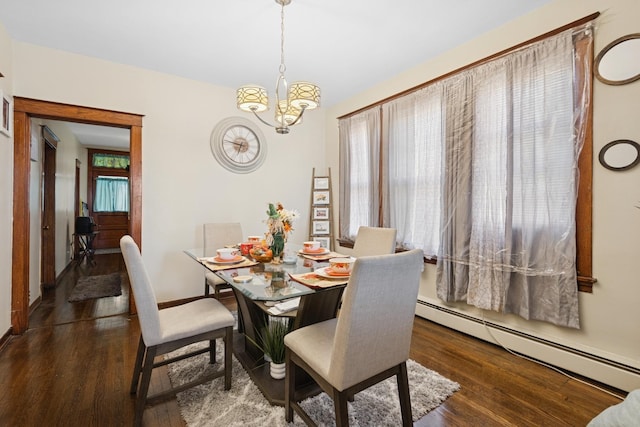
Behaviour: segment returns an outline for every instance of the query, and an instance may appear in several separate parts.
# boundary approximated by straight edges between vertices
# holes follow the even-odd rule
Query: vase
[[[273,258],[272,263],[277,264],[282,263],[282,258],[284,250],[285,242],[285,237],[284,233],[279,232],[273,234],[273,242],[270,248],[273,254]]]
[[[285,376],[285,369],[286,365],[283,361],[283,363],[278,363],[270,362],[270,374],[272,378],[277,379],[283,379]]]

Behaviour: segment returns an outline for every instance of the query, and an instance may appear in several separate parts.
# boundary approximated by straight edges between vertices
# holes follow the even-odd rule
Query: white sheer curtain
[[[129,185],[127,177],[99,176],[96,181],[96,187],[94,199],[94,212],[129,212]]]
[[[387,225],[397,229],[397,240],[403,247],[411,249],[422,248],[426,256],[435,256],[439,245],[441,166],[443,139],[443,115],[442,107],[444,85],[437,83],[383,105],[384,131],[383,144],[388,157],[384,181],[389,183],[383,194],[383,204],[386,212]]]
[[[575,215],[577,194],[578,156],[584,140],[585,107],[575,99],[590,99],[586,94],[591,70],[585,66],[575,67],[574,37],[578,34],[592,36],[588,27],[565,32],[469,70],[451,81],[452,95],[464,94],[465,103],[446,101],[449,117],[464,117],[461,128],[448,128],[444,163],[442,243],[438,259],[438,296],[446,301],[463,301],[481,308],[517,314],[527,319],[544,320],[558,325],[579,328],[578,297],[576,270]],[[575,77],[576,70],[583,70],[584,75]],[[449,138],[452,131],[458,136]]]
[[[340,140],[340,170],[343,174],[340,178],[340,218],[347,219],[340,221],[340,236],[355,239],[359,226],[379,226],[380,211],[375,207],[379,205],[380,191],[380,117],[379,108],[373,108],[339,121]]]

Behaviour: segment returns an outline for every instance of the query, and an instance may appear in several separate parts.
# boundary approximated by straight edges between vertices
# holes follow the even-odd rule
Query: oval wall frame
[[[623,171],[628,170],[640,163],[640,145],[633,140],[616,140],[608,143],[599,151],[599,160],[604,168],[614,171]]]
[[[624,85],[640,79],[640,32],[623,36],[613,41],[603,48],[598,54],[595,60],[594,71],[596,78],[605,84],[614,85]]]

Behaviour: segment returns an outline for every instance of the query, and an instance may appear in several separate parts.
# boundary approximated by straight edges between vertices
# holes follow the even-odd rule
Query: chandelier
[[[284,60],[284,7],[289,4],[292,0],[274,0],[281,5],[281,35],[280,58],[279,75],[276,82],[275,99],[275,126],[269,123],[256,114],[268,110],[268,97],[267,90],[263,87],[255,85],[246,85],[237,89],[237,106],[240,110],[253,113],[262,123],[275,128],[276,132],[280,134],[288,134],[291,126],[301,123],[304,112],[318,107],[320,103],[320,88],[312,83],[301,81],[294,82],[289,86],[285,77],[286,66]]]

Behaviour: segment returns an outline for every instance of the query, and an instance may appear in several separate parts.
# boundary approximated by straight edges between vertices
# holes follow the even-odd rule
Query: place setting
[[[299,274],[290,274],[291,279],[303,284],[314,289],[324,288],[347,284],[349,280],[355,259],[350,257],[340,257],[329,259],[329,266],[318,268],[312,272]]]
[[[202,258],[203,261],[208,264],[213,264],[209,267],[213,270],[219,270],[227,268],[235,268],[256,265],[256,261],[248,259],[242,255],[238,249],[233,247],[224,247],[226,248],[221,248],[216,251],[217,255],[213,257]]]
[[[344,255],[331,251],[327,248],[321,247],[320,242],[316,241],[307,241],[303,243],[303,248],[299,250],[298,254],[303,257],[315,261],[326,261],[332,258],[344,257]]]

